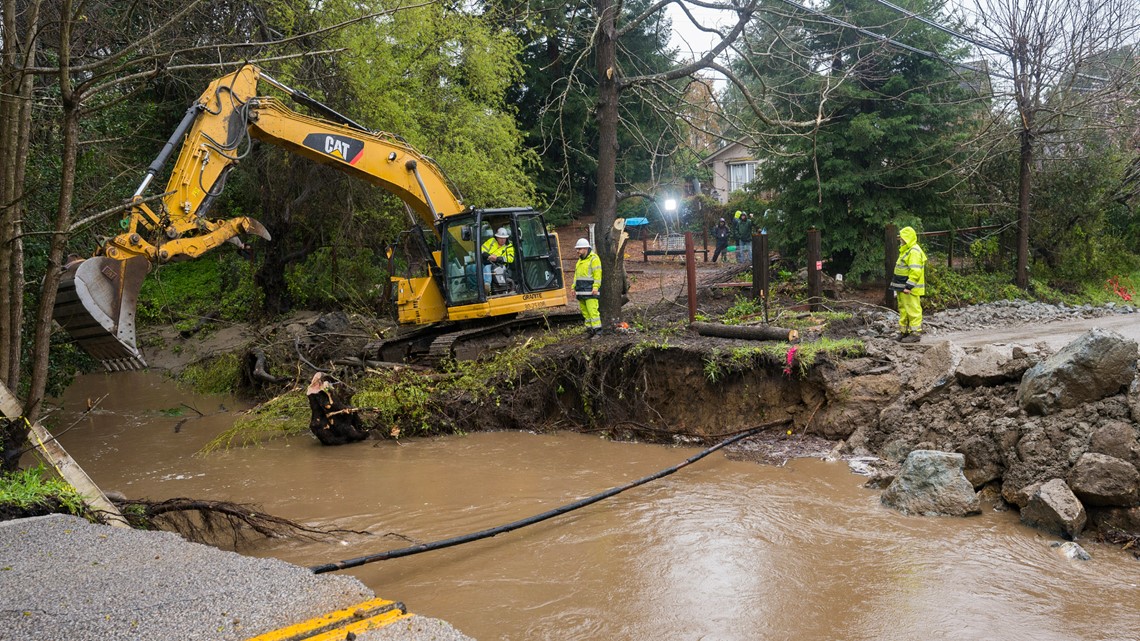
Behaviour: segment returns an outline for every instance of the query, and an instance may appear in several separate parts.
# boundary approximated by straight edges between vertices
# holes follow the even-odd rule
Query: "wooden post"
[[[954,244],[957,231],[953,228],[949,231],[948,246],[947,271],[952,271],[953,267],[953,262]]]
[[[753,247],[753,297],[761,299],[764,322],[768,323],[768,303],[770,286],[768,238],[766,231],[758,235],[754,235],[752,239]]]
[[[896,307],[894,294],[890,289],[890,285],[893,278],[894,267],[898,257],[898,241],[897,237],[898,233],[897,227],[893,224],[889,224],[885,227],[884,246],[884,271],[885,275],[884,306],[891,309]]]
[[[643,248],[643,262],[648,262],[648,249],[647,238],[648,234],[643,231],[641,237]]]
[[[809,306],[810,312],[818,311],[820,301],[822,297],[820,276],[822,269],[822,262],[819,230],[812,228],[807,231],[807,258],[808,264],[807,268],[808,284]]]
[[[78,491],[93,510],[104,513],[110,526],[128,528],[130,526],[114,504],[109,500],[84,471],[44,427],[38,421],[30,424],[30,439],[43,456],[53,465],[63,479]],[[18,419],[22,414],[22,408],[19,402],[5,385],[0,384],[0,413],[11,419]]]
[[[692,232],[685,232],[685,246],[687,290],[689,321],[691,323],[695,321],[696,307],[696,284],[695,255],[693,237]]]

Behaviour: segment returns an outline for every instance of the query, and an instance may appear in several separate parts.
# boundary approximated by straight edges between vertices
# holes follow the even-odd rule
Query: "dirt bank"
[[[967,479],[1005,505],[1025,505],[1027,487],[1054,478],[1066,478],[1084,453],[1109,451],[1140,467],[1140,430],[1128,394],[1120,393],[1047,416],[1030,416],[1017,404],[1018,377],[963,385],[954,375],[958,360],[981,349],[975,339],[988,320],[1022,341],[1022,371],[1056,351],[1049,343],[1050,325],[1071,333],[1075,327],[1135,318],[1131,308],[1073,308],[1000,304],[931,316],[929,336],[919,345],[906,347],[884,337],[894,330],[892,316],[865,306],[856,307],[852,316],[821,331],[830,338],[859,337],[860,347],[807,354],[820,337],[813,333],[789,355],[793,346],[697,336],[683,325],[684,309],[669,297],[630,310],[631,330],[590,341],[577,329],[509,337],[486,347],[484,365],[445,365],[442,370],[351,366],[352,359],[368,360],[370,346],[395,330],[389,323],[341,314],[298,314],[274,326],[257,329],[223,328],[204,337],[182,338],[165,334],[147,353],[152,362],[177,368],[193,354],[239,359],[242,390],[270,398],[292,388],[294,395],[316,367],[328,368],[343,382],[346,395],[371,409],[364,414],[378,438],[477,430],[569,430],[658,442],[703,442],[758,425],[780,422],[779,427],[737,448],[734,456],[775,464],[794,456],[880,457],[887,474],[915,449],[932,449],[965,454]],[[1089,507],[1091,524],[1140,533],[1140,507],[1122,505]],[[714,316],[731,304],[735,292],[703,288],[701,308]],[[252,376],[255,354],[264,355],[265,371],[282,382],[271,385]],[[706,271],[705,283],[732,277],[733,266]],[[963,348],[954,345],[952,329],[971,332]],[[399,390],[378,398],[378,390]]]

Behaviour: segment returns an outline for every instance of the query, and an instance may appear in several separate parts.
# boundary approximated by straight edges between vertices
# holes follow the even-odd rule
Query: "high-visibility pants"
[[[578,301],[581,312],[584,318],[585,326],[590,329],[601,329],[601,321],[599,309],[599,300],[596,298],[579,298]]]
[[[922,315],[921,302],[921,297],[914,295],[900,292],[897,296],[900,318],[899,323],[901,333],[917,333],[921,332]]]

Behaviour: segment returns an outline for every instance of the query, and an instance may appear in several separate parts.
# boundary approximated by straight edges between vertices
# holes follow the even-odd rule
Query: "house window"
[[[755,179],[756,162],[753,161],[728,164],[729,174],[729,191],[732,192],[744,189]]]

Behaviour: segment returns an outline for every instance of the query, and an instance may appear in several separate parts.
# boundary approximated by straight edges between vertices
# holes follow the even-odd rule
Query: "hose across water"
[[[625,491],[672,474],[724,447],[765,430],[788,423],[791,418],[758,426],[735,434],[673,466],[628,483],[554,509],[500,526],[468,534],[331,563],[309,567],[314,574],[319,574],[356,567],[370,563],[408,556],[476,541],[491,537],[544,521],[614,496]]]

